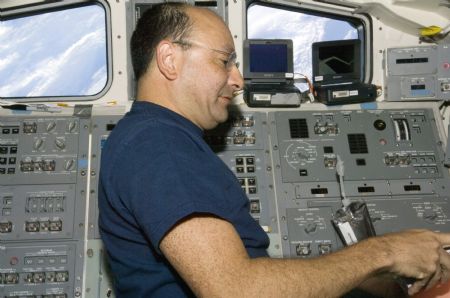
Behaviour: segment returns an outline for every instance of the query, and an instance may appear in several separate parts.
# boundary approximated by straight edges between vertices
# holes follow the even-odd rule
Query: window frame
[[[372,53],[373,49],[372,33],[373,31],[372,20],[369,15],[360,13],[354,13],[353,8],[325,5],[306,3],[295,3],[284,0],[274,0],[270,1],[264,0],[245,0],[245,12],[244,17],[245,35],[248,39],[248,11],[251,6],[256,5],[285,10],[295,12],[347,22],[353,25],[356,29],[358,34],[358,38],[361,42],[361,50],[362,58],[361,62],[363,67],[361,74],[362,74],[361,81],[365,83],[370,83],[373,78],[373,57]]]
[[[109,5],[106,0],[71,0],[53,3],[40,3],[42,2],[32,3],[24,6],[4,7],[0,7],[0,20],[4,21],[43,14],[81,7],[95,5],[101,6],[105,13],[105,18],[106,66],[107,81],[101,91],[92,95],[85,95],[65,96],[61,95],[28,97],[5,97],[0,94],[0,99],[2,100],[16,102],[45,102],[68,101],[94,101],[99,99],[107,93],[111,87],[113,79],[112,43],[112,30],[111,13]]]

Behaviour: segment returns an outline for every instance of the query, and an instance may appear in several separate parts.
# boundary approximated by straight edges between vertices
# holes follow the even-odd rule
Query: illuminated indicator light
[[[12,265],[13,266],[18,264],[18,258],[16,257],[12,257],[10,260],[10,265]]]

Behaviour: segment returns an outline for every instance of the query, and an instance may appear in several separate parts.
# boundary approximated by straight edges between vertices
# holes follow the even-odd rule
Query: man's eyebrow
[[[236,50],[234,46],[226,45],[225,45],[221,48],[225,49],[223,50],[226,51],[230,53],[235,52],[236,52]]]

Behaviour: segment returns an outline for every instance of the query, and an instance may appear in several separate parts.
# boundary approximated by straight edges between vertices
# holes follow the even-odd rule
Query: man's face
[[[183,115],[203,129],[210,129],[227,120],[228,116],[228,107],[233,97],[234,92],[243,88],[243,79],[233,61],[229,62],[230,54],[234,52],[234,44],[230,32],[223,22],[214,15],[204,11],[196,11],[190,14],[194,21],[194,29],[186,41],[191,47],[184,52],[185,57],[180,76],[184,92],[182,99],[176,99],[183,108]]]

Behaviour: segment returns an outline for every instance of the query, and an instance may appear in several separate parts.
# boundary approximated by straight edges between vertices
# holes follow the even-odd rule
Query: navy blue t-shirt
[[[164,257],[159,249],[160,242],[167,232],[182,219],[192,214],[203,213],[212,214],[230,222],[239,234],[250,257],[258,257],[267,256],[266,250],[269,244],[267,235],[249,214],[249,202],[233,172],[220,160],[203,140],[201,129],[185,118],[163,107],[147,102],[138,101],[112,131],[102,151],[99,190],[99,225],[102,239],[107,250],[113,275],[117,297],[190,297],[194,295]]]

